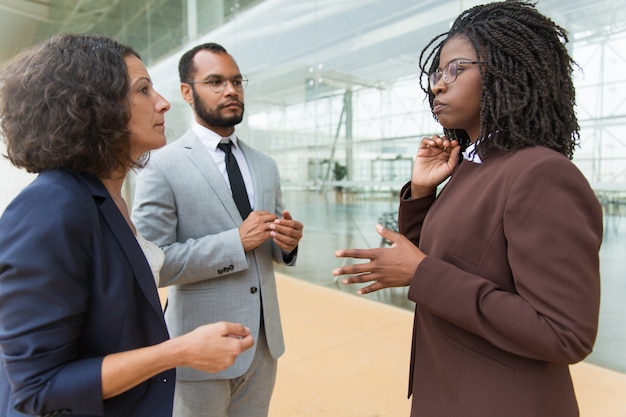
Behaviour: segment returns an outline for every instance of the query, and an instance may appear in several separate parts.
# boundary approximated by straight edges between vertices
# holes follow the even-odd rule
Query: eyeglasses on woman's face
[[[224,78],[216,76],[212,76],[207,79],[199,81],[188,81],[187,84],[204,84],[208,85],[211,90],[215,93],[222,93],[226,89],[229,82],[235,90],[239,92],[243,92],[248,83],[248,79],[244,76],[240,76],[229,79]]]
[[[432,91],[437,83],[441,80],[443,80],[445,84],[449,84],[453,83],[456,79],[459,73],[463,71],[463,65],[471,65],[484,63],[479,61],[474,61],[452,60],[442,69],[439,69],[429,75],[429,86]]]

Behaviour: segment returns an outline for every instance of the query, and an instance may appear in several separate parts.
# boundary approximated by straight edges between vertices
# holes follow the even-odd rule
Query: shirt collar
[[[234,130],[230,136],[224,137],[220,136],[215,132],[203,126],[196,121],[194,121],[192,125],[192,129],[196,135],[200,138],[202,142],[206,143],[210,149],[217,149],[218,143],[226,141],[222,139],[230,139],[236,149],[238,146],[237,137]]]
[[[478,143],[478,141],[470,144],[463,153],[463,157],[470,162],[476,163],[481,165],[482,161],[477,151],[476,152],[476,147]]]

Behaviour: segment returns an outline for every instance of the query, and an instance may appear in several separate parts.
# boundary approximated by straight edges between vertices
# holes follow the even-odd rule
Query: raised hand
[[[276,244],[285,252],[290,252],[296,248],[302,236],[303,229],[303,225],[300,221],[293,220],[291,214],[286,209],[282,213],[283,218],[277,218],[270,226],[270,234]]]
[[[277,218],[276,215],[267,211],[252,211],[239,227],[239,232],[245,253],[256,248],[266,240],[271,237],[270,232],[271,231],[270,227]]]
[[[348,284],[371,282],[374,283],[358,290],[358,294],[364,294],[374,292],[384,288],[405,286],[409,285],[419,264],[427,256],[404,236],[380,225],[376,225],[377,232],[383,237],[392,242],[391,247],[385,248],[363,249],[340,249],[335,252],[336,257],[344,258],[369,259],[369,262],[342,266],[333,270],[333,276],[352,275],[342,279],[342,284]]]
[[[430,194],[435,191],[436,187],[451,175],[459,160],[461,148],[458,140],[450,140],[445,136],[434,135],[430,138],[423,138],[420,144],[414,160],[411,183],[411,198],[418,198]]]

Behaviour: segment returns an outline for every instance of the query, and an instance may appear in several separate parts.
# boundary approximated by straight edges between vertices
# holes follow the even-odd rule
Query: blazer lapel
[[[140,246],[127,223],[108,192],[100,180],[94,177],[83,177],[83,179],[94,196],[101,198],[103,201],[99,208],[103,216],[124,252],[132,269],[139,286],[154,310],[161,317],[163,316],[159,296],[151,269]]]
[[[234,201],[230,188],[217,168],[213,160],[198,137],[190,130],[180,139],[184,147],[189,150],[188,156],[193,165],[206,180],[209,185],[214,191],[218,198],[229,214],[235,224],[239,224],[243,221]]]

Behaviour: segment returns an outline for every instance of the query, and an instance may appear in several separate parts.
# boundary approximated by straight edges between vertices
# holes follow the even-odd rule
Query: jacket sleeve
[[[43,183],[35,181],[11,203],[0,220],[0,344],[4,369],[11,389],[13,406],[21,412],[29,414],[42,414],[67,410],[77,414],[101,414],[103,410],[101,383],[101,358],[80,359],[78,341],[88,307],[90,267],[90,244],[92,219],[85,214],[84,201],[77,197],[79,191],[52,181]]]
[[[281,248],[272,241],[272,253],[274,262],[281,265],[291,266],[295,266],[297,258],[298,247],[289,253],[285,253]],[[275,161],[270,159],[269,162],[274,168],[275,173],[274,177],[276,193],[275,213],[278,218],[282,217],[283,206],[279,172]]]
[[[412,200],[410,194],[410,182],[402,187],[400,194],[400,202],[398,216],[398,228],[400,233],[404,235],[417,246],[419,246],[419,239],[425,217],[429,210],[435,199],[435,193],[418,199]]]
[[[181,170],[177,164],[183,163],[178,156],[169,154],[167,158],[154,158],[138,175],[132,214],[133,222],[143,236],[160,247],[165,252],[165,262],[160,272],[159,287],[174,285],[187,284],[215,278],[249,269],[248,260],[244,251],[237,226],[233,223],[232,227],[225,226],[223,220],[223,208],[217,198],[212,193],[210,198],[195,198],[194,194],[207,192],[205,179],[195,180],[193,176],[183,177],[188,170]],[[197,228],[196,236],[191,237],[188,230],[183,234],[180,230],[184,224],[188,228],[190,224],[203,225]],[[209,229],[213,230],[208,233],[199,232]]]
[[[418,303],[424,308],[463,329],[482,337],[501,349],[517,355],[557,363],[574,363],[580,361],[590,353],[596,336],[599,310],[600,284],[598,255],[603,232],[601,207],[586,180],[567,158],[552,158],[532,162],[516,176],[505,196],[496,197],[506,199],[500,224],[505,240],[498,248],[491,248],[482,257],[482,262],[497,262],[490,254],[505,254],[506,259],[500,273],[512,277],[514,291],[505,290],[494,281],[481,276],[479,271],[468,272],[440,259],[429,256],[417,267],[409,292],[409,298]]]

